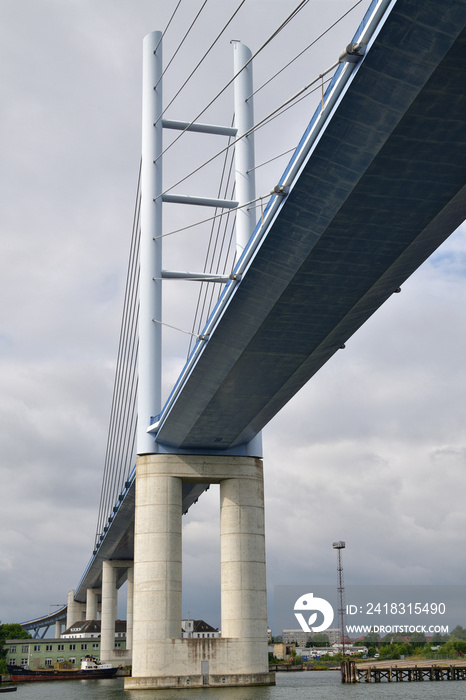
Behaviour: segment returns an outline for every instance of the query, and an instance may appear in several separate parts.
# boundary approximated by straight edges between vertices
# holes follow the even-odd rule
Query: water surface
[[[315,672],[277,673],[277,685],[273,687],[162,690],[124,691],[124,679],[120,678],[112,679],[42,682],[19,685],[17,694],[4,696],[16,700],[190,700],[394,700],[436,700],[441,697],[450,700],[463,700],[466,695],[466,681],[422,682],[413,682],[343,685],[340,681],[340,672],[330,671]]]

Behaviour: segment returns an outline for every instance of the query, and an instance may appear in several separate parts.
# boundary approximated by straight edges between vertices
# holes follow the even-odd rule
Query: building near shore
[[[282,643],[295,643],[297,647],[305,647],[309,640],[314,636],[314,632],[306,632],[301,629],[282,629]],[[339,628],[330,628],[321,633],[327,635],[330,645],[341,642],[341,632]]]
[[[36,668],[53,667],[55,663],[65,661],[79,667],[83,658],[88,655],[94,656],[100,660],[100,639],[101,625],[100,620],[77,621],[58,638],[30,639],[7,639],[5,645],[7,651],[6,658],[6,663],[10,665],[27,666],[32,669]],[[115,623],[115,650],[116,656],[121,655],[123,664],[127,656],[126,647],[126,621],[118,619]]]
[[[43,639],[6,639],[6,663],[10,665],[27,666],[32,669],[36,668],[53,667],[55,663],[65,661],[79,667],[83,658],[88,655],[94,656],[100,660],[100,650],[101,620],[81,620],[74,623],[62,633],[60,637]],[[182,638],[217,638],[221,636],[220,631],[202,620],[182,620]],[[130,658],[131,650],[126,651],[126,620],[115,620],[115,643],[114,647],[116,659],[120,656],[122,665],[126,665]]]
[[[214,628],[203,620],[194,620],[189,619],[185,620],[182,620],[181,624],[182,630],[182,638],[217,638],[221,636],[221,634],[218,629]]]

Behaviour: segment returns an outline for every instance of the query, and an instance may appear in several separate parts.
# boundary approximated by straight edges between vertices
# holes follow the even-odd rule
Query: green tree
[[[399,647],[400,655],[409,656],[412,654],[412,648],[409,643],[403,642],[398,645]]]
[[[373,646],[375,647],[378,646],[378,634],[375,632],[371,631],[369,634],[364,637],[363,644],[368,647]]]
[[[24,630],[18,623],[8,623],[6,624],[0,624],[0,674],[6,674],[7,672],[6,661],[7,649],[5,646],[6,639],[24,639],[31,638],[31,635]]]
[[[380,647],[380,659],[399,659],[401,654],[400,649],[400,645],[396,644],[385,644]]]
[[[5,659],[7,654],[7,650],[5,646],[6,639],[24,639],[31,638],[31,635],[18,624],[16,623],[8,623],[6,624],[0,624],[0,659]]]
[[[439,633],[435,633],[432,637],[431,642],[430,642],[432,646],[440,645],[449,640],[445,637],[441,637],[443,636]]]
[[[397,644],[401,644],[403,643],[403,639],[401,634],[393,634],[391,633],[386,635],[386,636],[382,638],[379,644],[381,645],[385,645],[390,644],[390,645]]]
[[[440,655],[451,656],[458,656],[458,652],[455,648],[455,642],[454,640],[450,640],[444,644],[440,647],[439,652]]]
[[[410,637],[410,644],[416,647],[424,646],[426,643],[426,639],[425,635],[421,632],[414,632]]]
[[[317,633],[319,634],[314,634],[312,637],[312,646],[316,646],[321,647],[330,646],[329,639],[328,635],[327,635],[323,633]]]
[[[453,638],[461,640],[466,641],[466,629],[460,625],[457,625],[452,631],[450,636],[451,640]]]

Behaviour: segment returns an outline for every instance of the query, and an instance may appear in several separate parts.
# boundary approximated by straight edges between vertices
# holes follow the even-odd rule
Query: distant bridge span
[[[212,454],[241,454],[241,450],[466,218],[466,0],[396,0],[371,37],[363,60],[352,70],[348,64],[340,67],[326,95],[326,108],[315,115],[281,180],[286,194],[274,197],[237,267],[241,281],[228,284],[218,307],[205,330],[207,340],[199,341],[153,431],[161,451]],[[101,586],[102,560],[133,558],[134,473],[125,487],[76,592],[76,600],[85,602],[87,589]],[[200,485],[182,492],[184,511],[206,486]]]
[[[20,623],[25,630],[33,633],[33,638],[44,638],[48,632],[49,628],[53,625],[66,621],[67,609],[67,605],[56,606],[60,608],[46,615]]]

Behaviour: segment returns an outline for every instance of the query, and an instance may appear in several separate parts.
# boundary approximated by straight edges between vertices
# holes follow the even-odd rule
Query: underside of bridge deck
[[[466,218],[466,97],[462,87],[466,82],[466,15],[466,4],[413,0],[399,0],[356,74],[353,81],[287,197],[223,315],[173,404],[161,422],[156,442],[184,450],[225,450],[250,441],[381,305]]]

